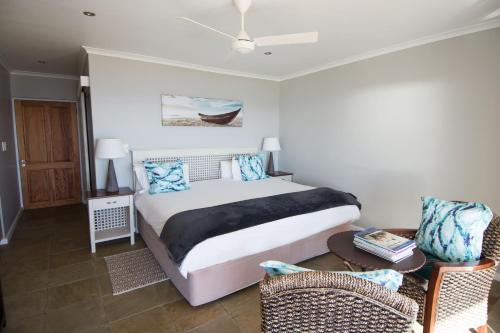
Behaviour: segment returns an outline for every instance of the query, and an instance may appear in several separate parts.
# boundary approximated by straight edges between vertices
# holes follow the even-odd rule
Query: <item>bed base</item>
[[[265,276],[263,271],[258,264],[267,260],[277,260],[293,264],[324,254],[328,252],[327,239],[333,234],[351,229],[351,220],[345,223],[298,241],[266,251],[233,260],[188,273],[188,277],[184,279],[177,266],[169,257],[165,246],[153,229],[138,212],[137,217],[139,230],[144,241],[175,286],[188,302],[193,306],[201,305],[215,300],[259,282]]]

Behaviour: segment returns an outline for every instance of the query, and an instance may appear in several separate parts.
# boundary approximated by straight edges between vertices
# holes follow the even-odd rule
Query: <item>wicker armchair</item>
[[[262,319],[262,331],[275,333],[284,332],[340,332],[344,333],[375,332],[411,332],[411,328],[416,320],[418,306],[416,302],[407,297],[366,280],[340,273],[316,271],[291,274],[272,278],[266,276],[260,284]]]
[[[419,305],[418,321],[423,325],[424,333],[451,332],[460,332],[470,328],[476,329],[478,333],[487,333],[488,296],[500,258],[500,217],[495,215],[484,234],[481,260],[473,262],[461,263],[435,262],[432,267],[431,277],[428,281],[411,274],[406,274],[399,292],[415,300]],[[389,229],[388,231],[411,239],[415,238],[416,230],[408,229]]]

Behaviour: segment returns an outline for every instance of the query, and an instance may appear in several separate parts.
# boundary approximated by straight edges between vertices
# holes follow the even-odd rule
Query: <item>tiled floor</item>
[[[91,255],[89,250],[88,227],[84,206],[70,206],[59,208],[27,211],[20,222],[9,245],[0,248],[0,271],[5,299],[8,325],[5,332],[86,332],[90,333],[111,332],[186,332],[198,333],[215,332],[247,333],[259,332],[260,318],[258,288],[254,286],[204,306],[193,308],[186,303],[169,281],[117,296],[112,296],[107,269],[102,257],[143,247],[144,243],[140,239],[134,247],[123,241],[98,246],[96,255]],[[490,326],[500,333],[500,283],[496,282],[490,298]],[[343,269],[341,262],[332,255],[325,255],[302,264],[307,267],[321,269]]]

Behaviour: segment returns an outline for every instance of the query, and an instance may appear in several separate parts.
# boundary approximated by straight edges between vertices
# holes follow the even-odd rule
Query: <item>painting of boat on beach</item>
[[[243,121],[243,104],[241,101],[221,99],[168,95],[162,95],[162,126],[192,126],[215,127],[242,127]]]

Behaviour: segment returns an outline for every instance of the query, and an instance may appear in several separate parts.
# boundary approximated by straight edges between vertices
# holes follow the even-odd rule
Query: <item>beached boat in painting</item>
[[[210,126],[218,126],[241,127],[243,120],[243,103],[240,101],[208,98],[167,95],[162,95],[162,126],[201,126],[205,127]]]
[[[233,121],[241,110],[242,109],[238,109],[238,110],[231,112],[222,114],[214,115],[207,115],[200,113],[199,114],[201,120],[207,122],[221,125],[225,125]]]

